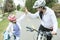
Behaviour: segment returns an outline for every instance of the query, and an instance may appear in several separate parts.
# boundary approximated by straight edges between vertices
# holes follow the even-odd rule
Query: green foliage
[[[46,5],[50,7],[53,7],[54,3],[56,3],[56,0],[46,0]]]
[[[37,11],[34,9],[33,8],[34,2],[37,0],[27,0],[26,2],[26,6],[29,11],[34,13],[35,12]]]
[[[6,0],[4,6],[4,13],[7,12],[11,12],[15,10],[15,6],[13,2],[13,0]]]
[[[6,31],[6,28],[8,24],[8,20],[6,19],[0,22],[0,28],[1,26],[0,31],[1,34],[5,29]]]
[[[58,26],[60,29],[60,18],[58,18]]]
[[[55,5],[51,8],[57,13],[60,13],[60,4],[54,4]]]

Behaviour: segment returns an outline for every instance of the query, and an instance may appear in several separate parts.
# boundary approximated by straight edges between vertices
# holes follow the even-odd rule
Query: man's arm
[[[35,14],[28,12],[27,11],[27,15],[32,18],[36,18],[39,17],[39,12],[33,13]]]
[[[29,12],[27,8],[26,7],[24,11],[25,13],[25,14],[32,18],[37,18],[39,15],[39,11],[33,14],[34,13]]]
[[[58,25],[57,19],[54,12],[51,14],[51,19],[53,23],[53,29],[52,34],[53,32],[57,33]]]

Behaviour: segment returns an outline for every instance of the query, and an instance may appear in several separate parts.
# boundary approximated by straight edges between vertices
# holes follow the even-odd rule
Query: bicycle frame
[[[47,36],[46,33],[42,32],[40,32],[38,36],[38,39],[36,40],[47,40]]]
[[[42,31],[44,32],[42,32],[41,30],[40,33],[38,35],[37,40],[47,40],[47,35],[51,34],[51,32]],[[40,32],[38,30],[28,27],[25,28],[30,29],[28,31],[34,32],[32,31]]]

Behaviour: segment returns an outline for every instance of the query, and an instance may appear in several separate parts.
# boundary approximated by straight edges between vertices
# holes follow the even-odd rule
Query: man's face
[[[40,7],[36,9],[38,10],[36,11],[42,11],[42,8]]]

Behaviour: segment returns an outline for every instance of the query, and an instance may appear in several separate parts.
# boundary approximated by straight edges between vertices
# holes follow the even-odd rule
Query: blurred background
[[[24,14],[22,12],[23,12],[23,8],[20,5],[16,5],[20,3],[21,4],[21,0],[17,0],[17,4],[15,3],[16,0],[0,0],[0,40],[3,40],[3,33],[6,29],[7,26],[8,26],[9,21],[7,20],[7,18],[10,13],[13,12],[16,10],[16,7],[19,10],[20,13],[17,14],[17,16],[20,16]],[[21,26],[22,26],[22,33],[24,33],[22,34],[21,40],[29,40],[30,39],[33,40],[33,37],[31,37],[31,36],[33,36],[35,32],[36,33],[35,35],[38,34],[35,31],[34,33],[30,33],[30,32],[28,32],[26,33],[26,29],[25,28],[26,26],[31,26],[31,27],[34,26],[35,28],[38,29],[38,27],[37,26],[39,26],[39,23],[40,23],[39,19],[33,19],[33,21],[32,21],[32,19],[29,19],[28,15],[25,19],[25,20],[24,19]],[[48,6],[54,10],[57,17],[57,20],[58,20],[58,27],[60,28],[60,0],[46,0],[46,6]],[[36,9],[34,9],[32,7],[35,1],[37,0],[23,0],[23,4],[22,5],[23,5],[28,8],[28,9],[30,12],[35,13],[36,12]],[[20,1],[20,2],[18,3],[18,1]],[[26,34],[28,37],[26,37]],[[28,23],[30,23],[29,25]],[[59,33],[59,30],[58,30]],[[35,21],[33,22],[33,21]],[[35,23],[35,22],[37,22]],[[23,31],[25,31],[23,32]],[[28,36],[28,35],[30,35]],[[24,36],[24,37],[23,36]],[[30,37],[29,37],[30,36]],[[59,39],[58,40],[59,40]]]

